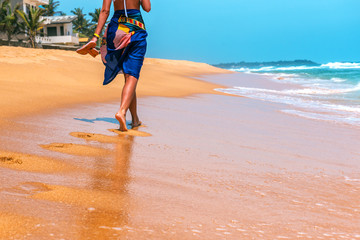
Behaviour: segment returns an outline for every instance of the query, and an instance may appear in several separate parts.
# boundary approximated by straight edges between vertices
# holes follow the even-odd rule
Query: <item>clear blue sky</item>
[[[149,34],[147,57],[189,60],[210,63],[249,61],[260,61],[308,59],[322,63],[332,61],[360,61],[360,0],[354,0],[200,0],[152,0],[152,12],[143,14]],[[101,6],[103,0],[60,0],[60,9],[68,14],[72,8],[83,7],[85,13]]]

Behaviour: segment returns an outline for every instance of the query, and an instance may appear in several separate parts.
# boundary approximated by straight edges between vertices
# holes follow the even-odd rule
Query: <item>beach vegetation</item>
[[[90,32],[89,29],[91,25],[89,20],[87,19],[86,18],[86,14],[83,13],[83,9],[81,8],[76,8],[70,12],[78,17],[73,21],[74,30],[79,33],[88,37]]]
[[[6,14],[6,6],[8,2],[9,4],[9,0],[3,0],[5,1],[0,1],[0,21],[3,20],[3,19]]]
[[[23,10],[18,10],[16,11],[22,19],[24,23],[23,25],[25,30],[29,37],[31,44],[31,45],[34,49],[36,47],[36,43],[35,38],[38,33],[43,27],[43,19],[41,19],[43,14],[45,10],[41,8],[31,7],[30,8],[27,14]]]
[[[7,36],[7,42],[9,46],[14,37],[22,36],[18,41],[23,41],[23,35],[18,34],[25,34],[29,41],[27,46],[35,48],[36,46],[36,36],[41,34],[41,29],[43,29],[43,23],[45,20],[41,17],[46,16],[66,15],[61,11],[57,11],[60,5],[60,1],[50,0],[48,5],[42,5],[39,7],[30,7],[29,11],[26,13],[22,10],[20,5],[18,4],[12,7],[11,0],[0,0],[0,32]],[[83,8],[75,8],[70,12],[78,17],[73,22],[73,31],[79,34],[80,38],[91,38],[97,26],[101,10],[100,8],[96,8],[93,12],[88,13],[88,15],[83,12]],[[103,35],[104,29],[102,33]]]
[[[7,42],[10,47],[10,43],[13,36],[21,32],[22,28],[22,24],[19,20],[19,16],[18,16],[17,12],[20,8],[20,4],[16,4],[12,9],[10,2],[10,0],[6,0],[1,3],[0,8],[0,31],[5,33],[7,37]]]
[[[49,0],[49,4],[47,5],[42,5],[42,7],[45,11],[44,10],[43,16],[51,16],[60,15],[64,15],[66,14],[61,11],[56,11],[56,10],[60,5],[59,1]]]
[[[90,12],[89,15],[90,15],[92,19],[91,18],[91,23],[92,23],[91,27],[95,27],[94,26],[96,27],[98,22],[101,10],[101,8],[97,8],[93,11],[95,12]]]
[[[101,8],[97,8],[93,11],[95,12],[90,12],[89,14],[91,18],[91,25],[88,32],[89,33],[88,37],[92,37],[92,36],[96,29],[98,23],[101,10]],[[105,30],[106,29],[102,29],[101,35],[103,35]],[[99,38],[98,40],[98,44],[99,46],[101,41]],[[107,20],[106,25],[108,22]]]

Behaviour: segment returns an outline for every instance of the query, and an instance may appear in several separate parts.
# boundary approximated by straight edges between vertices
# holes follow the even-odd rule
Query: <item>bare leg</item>
[[[141,125],[141,123],[138,116],[137,111],[137,100],[136,93],[135,91],[133,99],[130,104],[129,108],[132,118],[132,126],[133,128],[137,127]]]
[[[115,116],[118,121],[119,121],[120,127],[120,131],[126,131],[128,130],[126,126],[126,113],[130,106],[134,98],[137,83],[137,79],[134,77],[127,74],[125,74],[125,84],[122,91],[121,103],[119,111],[117,112]],[[135,112],[136,114],[136,110],[135,108]]]

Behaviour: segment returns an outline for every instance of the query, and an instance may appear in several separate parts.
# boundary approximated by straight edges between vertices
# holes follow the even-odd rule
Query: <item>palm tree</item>
[[[96,24],[98,23],[99,17],[100,16],[101,8],[96,8],[94,12],[90,12],[89,15],[92,17],[91,22],[91,23]]]
[[[43,16],[48,16],[61,15],[65,14],[61,11],[56,11],[56,10],[59,6],[60,5],[59,1],[49,0],[49,4],[47,5],[42,5],[42,6],[45,11],[43,14]]]
[[[84,35],[88,36],[89,33],[89,29],[90,25],[89,20],[88,20],[84,17],[87,15],[83,13],[83,9],[77,8],[76,8],[70,12],[78,17],[73,21],[74,29],[76,31]]]
[[[5,1],[1,2],[0,7],[0,21],[3,20],[3,19],[6,14],[6,4],[9,3],[9,0],[3,0]]]
[[[91,35],[95,32],[98,22],[101,10],[101,8],[96,8],[94,12],[90,12],[89,15],[90,15],[92,19],[91,20],[91,25],[89,29],[89,33],[89,37],[91,37],[90,35]],[[98,39],[97,44],[99,45],[101,41],[101,39]],[[102,35],[104,30],[103,30],[101,34]]]
[[[29,12],[27,15],[23,10],[19,10],[15,11],[17,12],[24,22],[24,28],[29,36],[31,43],[32,47],[35,48],[35,38],[39,30],[43,29],[42,23],[45,19],[41,20],[42,14],[43,14],[45,10],[40,8],[32,7],[30,7]]]
[[[10,46],[10,42],[12,38],[12,36],[20,32],[21,30],[21,24],[18,20],[18,16],[16,13],[17,10],[19,10],[20,6],[18,3],[14,8],[11,7],[10,0],[6,0],[1,4],[0,9],[0,30],[6,34],[7,36],[8,41],[8,45]]]
[[[100,14],[101,12],[101,8],[96,8],[94,12],[90,12],[89,15],[92,17],[91,22],[92,25],[90,27],[91,32],[93,33],[95,30],[97,26],[99,19]],[[106,24],[109,22],[107,21],[105,24]]]
[[[4,19],[7,14],[7,5],[9,4],[10,0],[6,0],[2,1],[0,0],[1,4],[0,5],[0,21],[3,21]]]

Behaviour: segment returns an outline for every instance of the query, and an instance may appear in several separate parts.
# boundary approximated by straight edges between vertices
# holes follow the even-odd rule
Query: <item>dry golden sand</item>
[[[99,57],[83,56],[71,51],[35,49],[29,49],[18,47],[10,47],[0,46],[0,70],[1,74],[0,81],[0,108],[2,112],[0,119],[17,116],[75,103],[96,102],[119,100],[124,79],[119,75],[110,86],[102,87],[104,68]],[[146,59],[143,67],[139,85],[137,91],[138,96],[155,96],[178,97],[196,93],[216,93],[213,89],[220,86],[201,81],[190,77],[199,75],[217,73],[225,73],[226,71],[201,63],[155,59]]]

